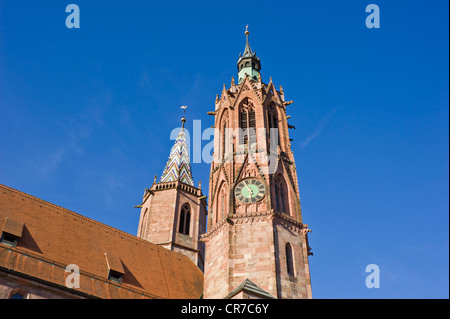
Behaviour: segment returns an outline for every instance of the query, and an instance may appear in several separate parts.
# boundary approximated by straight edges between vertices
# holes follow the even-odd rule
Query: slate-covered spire
[[[186,120],[183,115],[183,117],[181,120],[182,124],[182,128],[178,134],[174,144],[170,152],[169,158],[166,165],[160,180],[160,182],[180,181],[189,185],[194,186],[191,169],[189,153],[189,147],[185,132],[184,125]],[[180,108],[187,109],[184,106]]]
[[[256,55],[254,54],[256,53],[252,52],[249,42],[249,34],[250,34],[248,30],[248,26],[247,24],[245,33],[246,37],[246,44],[243,56],[242,57],[242,58],[247,57],[252,57]]]
[[[245,78],[245,73],[249,76],[251,80],[256,81],[260,78],[260,71],[261,67],[260,60],[256,55],[256,53],[252,51],[249,42],[249,33],[247,24],[245,33],[246,37],[246,43],[244,53],[243,55],[240,54],[237,64],[238,70],[238,78],[240,84]]]

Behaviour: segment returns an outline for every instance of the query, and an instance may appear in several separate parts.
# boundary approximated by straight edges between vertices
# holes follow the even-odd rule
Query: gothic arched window
[[[288,243],[287,243],[285,248],[286,254],[286,261],[287,273],[292,276],[294,276],[294,266],[293,253],[291,245]]]
[[[221,208],[220,206],[221,212],[221,213],[222,218],[225,214],[225,195],[224,188],[221,195]]]
[[[21,288],[15,288],[10,292],[9,299],[27,299],[28,292]]]
[[[189,235],[190,229],[190,216],[191,218],[190,208],[188,204],[186,204],[182,206],[180,213],[179,232],[180,233],[187,235]]]
[[[222,183],[218,189],[217,197],[216,202],[216,207],[215,211],[216,211],[215,221],[216,223],[222,219],[227,213],[227,199],[226,184],[227,183],[223,182]]]
[[[240,143],[242,144],[251,144],[256,143],[256,124],[255,111],[253,103],[247,98],[241,103],[240,112],[240,127],[242,131]]]
[[[228,112],[229,111],[225,110],[222,116],[222,122],[220,127],[221,131],[221,148],[221,159],[224,159],[227,154],[228,149],[229,145],[226,145],[229,143],[228,136],[229,132],[227,131],[229,126],[228,123]]]
[[[226,137],[227,125],[227,121],[224,121],[223,125],[222,126],[222,130],[221,134],[222,140],[222,149],[221,147],[222,155],[222,159],[225,158],[226,154]]]
[[[283,178],[280,175],[275,181],[275,207],[277,211],[284,213],[289,214],[286,203],[286,190]]]
[[[269,129],[268,135],[269,144],[270,142],[270,129],[276,129],[277,131],[277,142],[279,145],[280,141],[280,134],[278,124],[278,118],[276,109],[276,105],[271,104],[267,110],[268,127]]]

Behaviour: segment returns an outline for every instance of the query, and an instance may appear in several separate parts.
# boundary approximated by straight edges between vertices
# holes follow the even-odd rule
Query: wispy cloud
[[[66,151],[66,147],[63,145],[47,157],[45,163],[41,166],[39,171],[42,175],[46,175],[57,167],[58,167],[64,158]]]
[[[301,149],[305,148],[309,143],[322,133],[322,132],[334,115],[339,108],[339,107],[340,106],[336,107],[325,115],[319,122],[317,127],[313,132],[313,133],[309,135],[306,139],[302,141],[300,145]]]
[[[147,72],[142,72],[139,81],[139,87],[145,89],[149,89],[153,88],[153,86],[150,80],[149,75]]]
[[[47,153],[42,160],[39,170],[42,177],[48,176],[59,168],[62,163],[67,160],[75,154],[83,154],[83,142],[90,137],[94,129],[94,127],[103,125],[104,110],[111,102],[111,96],[110,92],[102,92],[97,95],[89,97],[87,100],[85,111],[77,116],[62,118],[56,126],[60,128],[56,134],[58,134],[63,138],[61,143],[54,150]]]
[[[73,127],[66,135],[64,142],[53,151],[48,153],[43,159],[39,171],[42,176],[47,176],[58,169],[62,162],[66,160],[74,154],[79,154],[83,153],[82,147],[80,144],[81,141],[89,137],[90,133],[84,129],[80,129],[78,135],[75,132]]]

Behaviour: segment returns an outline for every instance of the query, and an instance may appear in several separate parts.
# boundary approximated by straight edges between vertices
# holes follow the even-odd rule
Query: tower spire
[[[182,128],[178,134],[174,144],[170,152],[169,158],[167,162],[160,181],[162,182],[179,181],[194,186],[190,163],[189,148],[184,127],[186,120],[184,115],[181,120],[182,124]],[[181,108],[185,113],[187,106],[182,106]]]
[[[260,60],[256,55],[256,53],[252,51],[250,45],[249,40],[249,36],[250,32],[248,30],[248,26],[247,24],[245,32],[246,39],[246,43],[243,55],[239,55],[239,58],[237,63],[238,71],[238,78],[239,78],[238,82],[241,83],[245,78],[245,74],[249,75],[250,79],[254,81],[258,80],[260,76],[260,71],[261,67]]]
[[[248,30],[248,24],[247,24],[245,33],[246,37],[246,44],[243,57],[249,56],[253,56],[254,54],[251,49],[249,42],[249,36],[250,32]]]

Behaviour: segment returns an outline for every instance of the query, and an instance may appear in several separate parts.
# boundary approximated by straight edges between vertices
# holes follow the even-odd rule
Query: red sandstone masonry
[[[201,234],[204,233],[206,226],[206,208],[203,201],[200,189],[185,184],[181,182],[167,182],[165,183],[156,183],[144,197],[141,210],[141,215],[138,230],[138,236],[151,242],[166,248],[183,254],[190,258],[202,271],[204,268],[204,243],[199,241]],[[184,204],[189,204],[191,214],[189,235],[179,234],[180,211]]]
[[[266,164],[251,162],[247,151],[238,147],[239,135],[231,136],[232,148],[227,161],[223,162],[217,158],[211,164],[211,172],[209,190],[209,203],[210,217],[208,221],[208,233],[202,237],[206,244],[206,261],[204,287],[204,298],[222,298],[236,288],[247,278],[277,298],[311,298],[310,282],[307,249],[303,231],[307,226],[302,224],[302,220],[296,166],[290,144],[285,104],[284,92],[276,90],[271,80],[267,85],[261,82],[250,82],[248,78],[238,85],[232,85],[228,90],[224,87],[220,98],[216,99],[215,116],[215,127],[223,130],[224,124],[235,133],[240,125],[240,111],[243,101],[248,99],[254,105],[255,111],[256,128],[265,128],[269,133],[267,113],[269,108],[275,109],[277,113],[280,142],[278,149],[278,163],[276,172],[269,176],[262,170]],[[234,197],[234,187],[242,178],[251,177],[261,180],[266,185],[266,195],[260,202],[248,204],[239,203]],[[285,212],[275,212],[275,177],[284,180]],[[287,274],[286,249],[287,242],[292,246],[295,275]],[[257,130],[258,149],[268,146],[268,135]],[[220,130],[215,130],[215,153],[223,154]],[[222,192],[227,195],[226,216],[221,215],[222,207],[220,200]]]

